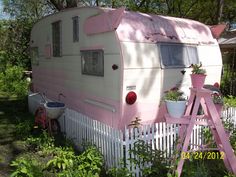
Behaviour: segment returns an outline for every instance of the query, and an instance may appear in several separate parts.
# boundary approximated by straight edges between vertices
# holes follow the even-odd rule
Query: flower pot
[[[204,83],[205,81],[206,75],[204,74],[191,74],[190,77],[191,75],[192,87],[194,88],[198,88],[199,89],[203,88]]]
[[[165,100],[167,109],[168,112],[171,117],[179,118],[184,115],[184,114],[186,107],[186,101],[177,101]]]

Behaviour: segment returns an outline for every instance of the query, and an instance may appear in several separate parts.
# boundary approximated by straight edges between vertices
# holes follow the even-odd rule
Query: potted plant
[[[165,92],[165,94],[164,99],[166,104],[167,110],[169,114],[171,117],[180,118],[184,114],[186,106],[186,101],[187,103],[185,96],[184,98],[183,92],[182,92],[177,88],[175,87],[171,89],[170,90]]]
[[[221,116],[221,112],[223,107],[224,101],[223,103],[223,98],[222,94],[221,94],[218,92],[213,92],[211,96],[212,96],[213,104],[214,102],[217,111],[220,116]]]
[[[206,76],[206,70],[202,68],[202,64],[200,61],[200,64],[191,64],[191,66],[190,66],[192,69],[191,79],[193,88],[202,88],[204,84]]]

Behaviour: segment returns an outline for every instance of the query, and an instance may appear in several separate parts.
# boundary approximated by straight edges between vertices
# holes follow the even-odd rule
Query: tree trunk
[[[218,21],[216,21],[218,25],[221,21],[223,13],[224,1],[225,0],[218,0],[217,3],[217,19],[216,20]]]

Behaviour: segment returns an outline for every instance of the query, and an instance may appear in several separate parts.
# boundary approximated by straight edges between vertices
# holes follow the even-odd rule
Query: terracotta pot
[[[188,101],[177,101],[165,100],[167,109],[168,112],[171,117],[179,118],[184,115],[184,114],[186,107],[186,102]]]
[[[204,74],[191,74],[190,77],[191,75],[192,87],[194,88],[198,88],[199,89],[203,88],[204,83],[205,81],[206,75]]]

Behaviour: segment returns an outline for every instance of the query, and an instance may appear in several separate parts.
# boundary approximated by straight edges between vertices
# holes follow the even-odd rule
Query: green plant
[[[26,120],[22,121],[20,123],[20,121],[16,124],[15,131],[15,135],[19,138],[24,138],[28,137],[31,133],[31,132],[33,125],[33,120]]]
[[[46,131],[43,131],[42,134],[41,133],[39,137],[34,137],[32,136],[27,138],[26,140],[27,146],[28,144],[29,149],[41,152],[41,154],[48,155],[50,153],[52,153],[54,146],[55,139],[52,137],[50,137]]]
[[[151,145],[147,143],[143,140],[137,140],[134,144],[134,149],[133,147],[130,151],[133,155],[134,156],[129,159],[131,163],[132,163],[136,166],[139,167],[144,177],[148,177],[157,176],[162,177],[166,176],[167,172],[168,172],[166,160],[164,157],[164,152],[159,150],[153,149]]]
[[[192,69],[192,74],[206,74],[206,70],[202,68],[202,64],[200,61],[200,64],[191,64],[191,66],[190,66]]]
[[[177,101],[183,101],[187,99],[184,97],[184,93],[181,91],[176,87],[175,87],[171,89],[170,90],[165,92],[164,100]]]
[[[11,166],[16,168],[14,172],[11,175],[11,177],[42,177],[43,175],[42,170],[36,160],[33,159],[20,157],[11,163]]]
[[[224,100],[222,95],[220,93],[216,92],[215,92],[211,95],[212,97],[213,103],[216,104],[222,104],[223,105],[224,104]]]
[[[131,172],[125,167],[122,167],[118,168],[114,167],[108,170],[108,175],[114,177],[132,177],[134,174]],[[120,165],[123,166],[125,165]]]
[[[236,97],[235,97],[231,95],[223,98],[225,107],[236,107]]]
[[[207,146],[209,148],[215,148],[216,146],[215,141],[214,141],[212,133],[209,127],[204,127],[202,130],[203,141],[204,141],[205,146]]]
[[[136,128],[140,127],[141,123],[141,119],[139,117],[135,117],[135,120],[131,121],[131,123],[127,126],[131,127]]]
[[[226,174],[228,175],[224,175],[224,177],[236,177],[236,175],[235,175],[231,173]]]
[[[73,168],[74,162],[74,161],[76,157],[74,153],[71,149],[68,148],[56,147],[53,152],[54,153],[54,157],[50,160],[48,161],[46,165],[49,170],[56,172],[60,172],[64,170],[71,169]]]
[[[90,177],[99,177],[99,175],[101,172],[102,167],[104,163],[102,154],[99,151],[95,146],[90,146],[87,150],[80,155],[78,157],[78,165],[77,165],[75,173],[76,173],[76,176],[81,177],[87,176]]]
[[[7,65],[5,72],[0,73],[0,82],[1,86],[0,89],[5,92],[9,95],[13,94],[20,98],[24,98],[27,95],[29,82],[23,77],[24,72],[23,74],[24,69],[22,67],[18,66],[13,66]]]

